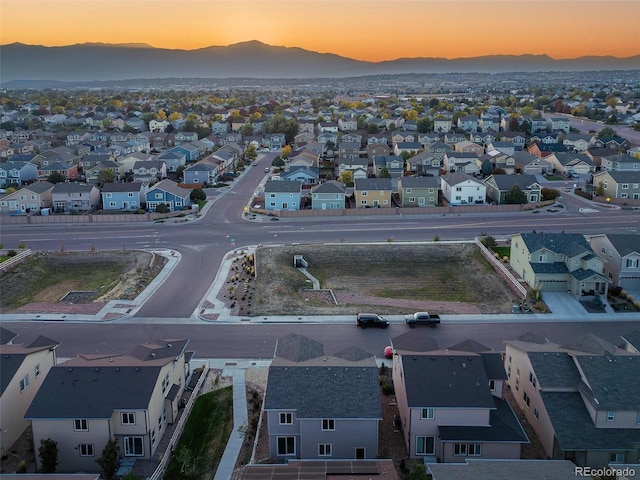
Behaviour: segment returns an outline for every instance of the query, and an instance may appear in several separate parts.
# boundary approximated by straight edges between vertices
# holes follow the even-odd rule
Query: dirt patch
[[[428,310],[452,314],[475,313],[510,313],[515,295],[473,244],[445,245],[399,245],[391,243],[379,245],[309,245],[259,248],[255,254],[255,277],[239,265],[232,269],[225,289],[219,296],[235,315],[259,316],[264,315],[325,315],[352,314],[373,308],[381,314],[400,314],[418,310]],[[293,266],[293,255],[302,255],[309,264],[308,271],[320,281],[321,289],[332,289],[338,305],[330,295],[311,290],[311,281]],[[242,262],[242,256],[236,261]]]
[[[0,285],[0,295],[3,300],[0,311],[79,313],[95,314],[107,301],[117,299],[133,299],[150,283],[165,265],[167,259],[144,251],[127,250],[115,252],[51,253],[41,253],[33,256],[3,276]],[[62,299],[69,291],[82,292],[70,298]]]

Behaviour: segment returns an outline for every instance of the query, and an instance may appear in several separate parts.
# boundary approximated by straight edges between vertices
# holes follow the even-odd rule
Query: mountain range
[[[54,47],[14,43],[0,46],[0,82],[4,85],[19,80],[46,80],[70,82],[109,80],[173,78],[332,78],[387,74],[426,73],[464,73],[468,72],[489,73],[516,72],[624,70],[640,70],[640,55],[624,58],[609,56],[591,56],[572,59],[554,59],[546,55],[498,55],[456,59],[434,58],[401,58],[389,61],[371,62],[352,59],[329,53],[319,53],[295,47],[271,46],[258,41],[249,41],[226,46],[213,46],[192,50],[180,50],[157,48],[144,44],[118,44],[88,43]]]

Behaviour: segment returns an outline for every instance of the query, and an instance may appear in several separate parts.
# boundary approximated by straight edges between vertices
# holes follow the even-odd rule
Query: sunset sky
[[[127,43],[145,43],[157,47],[177,49],[194,49],[214,45],[226,45],[249,40],[258,40],[272,45],[295,46],[319,52],[327,52],[358,59],[376,61],[407,57],[468,57],[496,54],[547,54],[554,58],[571,58],[587,55],[610,55],[625,57],[640,54],[640,0],[563,0],[557,1],[497,0],[163,0],[0,0],[0,45],[16,42],[54,46],[88,42]]]

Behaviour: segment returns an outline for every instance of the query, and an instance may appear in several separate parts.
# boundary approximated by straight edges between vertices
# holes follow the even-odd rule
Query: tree
[[[545,187],[541,189],[542,200],[543,199],[544,201],[549,200],[553,200],[559,196],[560,196],[560,192],[558,190],[550,188]]]
[[[47,181],[54,184],[61,183],[65,181],[65,178],[60,172],[54,171],[47,177]]]
[[[109,440],[105,446],[100,457],[96,461],[104,471],[105,478],[109,480],[113,479],[118,469],[119,461],[119,446],[116,440]]]
[[[161,203],[157,205],[155,211],[157,213],[169,213],[170,210],[168,205],[164,203]]]
[[[328,154],[330,151],[332,155],[336,145],[334,142],[330,140],[328,140],[325,144],[325,146]]]
[[[254,133],[254,128],[252,124],[250,123],[245,123],[238,131],[243,137],[246,136],[252,136]]]
[[[190,194],[190,198],[192,202],[196,203],[200,201],[205,201],[206,199],[206,194],[202,188],[194,188]]]
[[[286,160],[288,158],[292,151],[292,149],[291,145],[285,145],[282,149],[281,154],[281,158]]]
[[[245,157],[252,162],[257,158],[258,154],[257,150],[254,144],[252,142],[247,148],[245,152]]]
[[[485,158],[482,162],[481,167],[481,173],[485,176],[487,176],[491,174],[494,168],[492,163],[490,159],[489,158]]]
[[[280,156],[276,156],[272,162],[272,166],[280,168],[278,167],[280,167],[284,166],[284,162]]]
[[[50,438],[45,439],[41,439],[39,450],[39,455],[41,462],[41,473],[55,473],[56,468],[58,461],[58,451],[57,442],[56,442]]]
[[[115,174],[113,170],[111,169],[106,168],[100,170],[97,177],[98,182],[100,185],[104,185],[105,183],[109,183],[113,182],[115,178]]]
[[[347,186],[353,186],[353,172],[350,170],[344,170],[341,174],[338,179]]]
[[[604,127],[598,133],[596,138],[611,137],[617,136],[616,132],[613,128],[609,127]]]
[[[183,178],[183,173],[186,167],[183,165],[181,165],[176,168],[176,175],[177,179],[182,180]]]
[[[379,172],[377,176],[377,178],[391,178],[391,176],[387,168],[386,167],[382,167]]]
[[[526,195],[518,185],[514,184],[506,194],[505,197],[505,202],[508,204],[523,204],[527,203]]]
[[[595,191],[595,195],[598,196],[603,196],[605,192],[605,188],[604,183],[603,181],[600,181]]]
[[[293,143],[294,137],[298,134],[299,128],[298,122],[294,119],[288,119],[281,114],[276,114],[270,119],[266,121],[263,127],[265,133],[283,133],[287,144]]]
[[[377,124],[375,123],[369,123],[367,126],[367,132],[370,134],[378,134],[379,132],[379,128]]]
[[[413,462],[411,466],[411,471],[403,476],[405,480],[427,480],[431,477],[427,475],[426,471],[426,467],[423,463]]]
[[[508,130],[509,131],[518,131],[520,125],[519,123],[519,119],[517,116],[513,115],[509,117]]]
[[[430,119],[426,117],[422,117],[417,120],[417,131],[420,133],[427,133],[431,131],[433,127]]]
[[[176,120],[182,119],[182,115],[178,112],[174,112],[170,114],[168,118],[169,121],[172,122]]]

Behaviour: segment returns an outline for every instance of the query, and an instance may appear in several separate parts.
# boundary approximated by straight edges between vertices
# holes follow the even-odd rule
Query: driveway
[[[585,308],[581,305],[577,298],[571,294],[563,292],[545,292],[543,294],[543,300],[553,314],[580,314],[584,315],[586,312]]]

